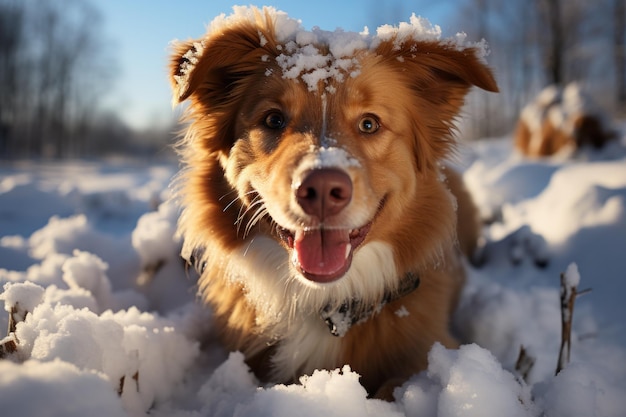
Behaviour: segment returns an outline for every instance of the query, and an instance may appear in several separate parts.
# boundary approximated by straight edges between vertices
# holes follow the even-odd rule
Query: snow
[[[37,285],[27,281],[27,282],[12,285],[8,283],[4,285],[4,291],[0,295],[0,300],[4,301],[4,305],[7,312],[11,312],[12,308],[16,306],[19,302],[19,307],[24,311],[32,311],[40,302],[44,292],[43,288]]]
[[[342,167],[346,169],[354,167],[360,167],[360,162],[355,158],[350,155],[343,149],[334,146],[320,148],[313,146],[311,148],[312,154],[316,156],[309,167],[308,163],[303,169],[305,171],[310,168],[338,167]],[[333,141],[332,139],[326,138],[327,141]]]
[[[402,318],[404,317],[408,317],[410,314],[409,312],[404,305],[394,312],[395,315]]]
[[[571,263],[567,268],[564,274],[565,282],[567,288],[572,288],[578,286],[580,282],[580,274],[576,263]]]
[[[124,410],[115,393],[109,389],[108,382],[104,376],[95,372],[86,372],[69,363],[58,360],[47,362],[29,360],[21,364],[15,364],[9,361],[0,361],[0,385],[2,389],[0,396],[0,405],[3,415],[38,416],[60,417],[71,416],[114,417],[123,417],[128,415]]]
[[[429,355],[429,366],[395,391],[395,403],[368,399],[356,375],[348,366],[335,370],[320,370],[292,385],[261,386],[246,366],[240,353],[223,352],[211,329],[211,312],[195,300],[195,275],[178,259],[181,243],[175,227],[178,211],[167,188],[177,168],[169,165],[151,166],[119,162],[15,163],[1,167],[0,218],[0,301],[7,313],[0,317],[0,328],[7,328],[9,310],[18,304],[16,334],[19,350],[0,362],[0,410],[8,415],[109,416],[289,416],[436,416],[623,416],[626,412],[626,342],[623,305],[626,233],[626,137],[601,151],[585,150],[573,159],[526,160],[514,152],[511,137],[465,145],[459,165],[484,217],[491,221],[484,228],[483,266],[469,266],[469,279],[453,324],[466,343],[457,351],[435,345]],[[574,315],[570,364],[555,377],[560,339],[559,275],[564,273],[568,283],[593,290],[577,299]],[[514,369],[518,353],[522,344],[535,361],[525,383]],[[395,313],[410,320],[400,309]]]
[[[435,389],[439,391],[437,409],[438,415],[449,417],[461,415],[481,417],[494,416],[528,416],[531,406],[530,397],[527,387],[517,382],[513,374],[504,370],[492,354],[476,345],[469,345],[463,346],[457,351],[446,350],[440,345],[435,345],[430,352],[428,375],[431,383],[435,384]]]

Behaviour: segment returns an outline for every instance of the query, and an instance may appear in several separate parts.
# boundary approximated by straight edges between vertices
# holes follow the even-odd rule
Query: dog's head
[[[434,39],[421,40],[411,32],[396,31],[388,35],[375,37],[341,32],[301,31],[297,23],[272,10],[245,9],[243,18],[222,20],[202,39],[177,43],[170,68],[175,104],[190,99],[187,115],[190,125],[183,146],[183,157],[194,172],[188,186],[197,191],[184,190],[185,217],[206,215],[206,219],[184,228],[186,233],[203,233],[194,229],[206,227],[223,236],[229,233],[210,223],[207,207],[233,212],[230,222],[244,223],[236,235],[227,238],[239,242],[260,230],[273,236],[287,249],[295,273],[312,283],[331,283],[346,274],[359,247],[374,241],[417,241],[451,233],[449,218],[452,204],[442,188],[438,174],[439,162],[448,155],[453,144],[451,129],[468,89],[473,85],[496,92],[495,80],[473,49]],[[416,237],[415,222],[423,228]],[[406,244],[392,245],[401,252]]]

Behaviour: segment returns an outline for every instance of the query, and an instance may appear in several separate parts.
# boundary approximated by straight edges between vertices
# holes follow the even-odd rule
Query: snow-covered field
[[[393,404],[369,399],[351,369],[320,371],[294,385],[260,386],[247,369],[240,354],[222,351],[211,332],[211,313],[194,301],[195,276],[178,257],[180,242],[174,231],[178,209],[169,200],[168,184],[177,166],[121,162],[5,163],[0,164],[0,294],[0,330],[8,328],[10,311],[17,322],[15,334],[2,342],[5,359],[0,361],[0,416],[154,416],[183,417],[210,416],[483,416],[626,416],[626,135],[602,152],[586,152],[573,159],[526,160],[513,152],[510,138],[473,143],[463,149],[460,167],[485,218],[491,219],[485,230],[484,265],[470,268],[470,278],[454,324],[466,344],[457,351],[434,345],[429,358],[429,367],[396,390]],[[555,377],[561,334],[559,276],[574,262],[580,274],[579,290],[593,288],[575,302],[570,364]],[[536,361],[524,383],[514,369],[521,345]],[[6,353],[16,344],[17,352]]]

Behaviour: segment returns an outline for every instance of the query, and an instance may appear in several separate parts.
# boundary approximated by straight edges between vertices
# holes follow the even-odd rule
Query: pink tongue
[[[308,278],[314,281],[321,282],[329,282],[339,278],[345,273],[349,264],[349,257],[351,248],[349,234],[349,230],[325,230],[321,229],[307,232],[300,231],[296,232],[294,246],[299,266]]]

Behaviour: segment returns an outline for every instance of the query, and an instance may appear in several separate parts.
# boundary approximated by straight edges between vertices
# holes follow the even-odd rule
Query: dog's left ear
[[[439,41],[401,40],[395,38],[382,42],[376,49],[376,54],[385,58],[386,61],[396,68],[407,84],[420,96],[434,104],[447,104],[449,109],[459,110],[463,103],[464,97],[472,86],[476,86],[488,91],[497,92],[498,87],[491,71],[478,55],[475,48],[463,48],[453,44]]]
[[[471,87],[476,86],[487,91],[498,92],[497,84],[490,70],[477,54],[474,48],[460,48],[450,43],[437,41],[399,40],[395,38],[382,42],[376,49],[376,54],[395,70],[397,75],[413,94],[412,109],[415,115],[415,132],[416,160],[419,169],[432,166],[432,161],[436,161],[447,156],[454,143],[452,132],[454,128],[454,121],[464,103],[465,97]]]
[[[412,87],[418,91],[432,91],[443,88],[448,89],[460,88],[465,94],[471,86],[476,86],[487,91],[498,92],[498,87],[490,69],[486,65],[478,56],[475,48],[462,48],[455,45],[437,41],[428,41],[406,40],[400,43],[396,38],[382,43],[376,49],[377,54],[398,62],[399,66],[403,67],[403,71],[408,71]]]

